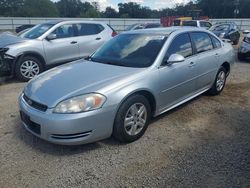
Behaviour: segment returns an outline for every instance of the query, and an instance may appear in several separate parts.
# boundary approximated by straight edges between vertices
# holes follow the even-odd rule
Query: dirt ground
[[[26,83],[16,83],[16,81],[10,81],[0,86],[0,187],[130,187],[250,187],[250,63],[241,63],[237,62],[233,68],[224,91],[220,96],[214,97],[203,95],[180,107],[153,120],[144,136],[136,142],[126,145],[122,145],[111,139],[91,144],[78,146],[62,146],[51,144],[33,136],[22,127],[19,116],[17,98]]]

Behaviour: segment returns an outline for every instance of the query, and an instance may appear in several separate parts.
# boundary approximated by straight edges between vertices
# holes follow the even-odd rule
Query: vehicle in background
[[[234,63],[234,50],[231,44],[223,42],[212,33],[206,30],[193,27],[173,27],[169,28],[148,29],[124,32],[105,44],[86,60],[81,60],[52,69],[38,76],[30,81],[19,98],[20,113],[24,127],[30,132],[36,136],[53,143],[68,145],[84,144],[108,138],[112,135],[121,142],[132,142],[138,139],[145,133],[151,118],[158,116],[206,92],[212,95],[218,95],[223,91],[227,77],[230,73],[231,63]]]
[[[134,30],[145,29],[154,28],[158,28],[163,26],[159,23],[137,23],[132,25],[131,25],[126,28],[125,31]]]
[[[16,27],[15,31],[16,31],[17,34],[24,30],[31,28],[35,26],[34,24],[27,24],[23,25]]]
[[[245,32],[246,35],[243,40],[239,48],[238,53],[238,58],[241,62],[242,61],[246,59],[250,58],[250,35],[249,31],[247,35],[247,32]]]
[[[192,20],[192,17],[181,17],[177,18],[173,21],[172,26],[183,26],[183,22],[185,21],[189,21]]]
[[[231,42],[234,44],[232,45],[237,45],[239,43],[240,35],[240,31],[237,25],[233,22],[219,22],[221,23],[217,23],[210,28],[209,30],[213,32],[216,35],[222,39],[226,40],[225,41]]]
[[[19,79],[23,81],[27,81],[45,70],[47,67],[69,62],[78,59],[89,56],[107,41],[109,40],[117,34],[110,26],[102,22],[82,21],[52,21],[46,23],[40,24],[23,33],[20,37],[8,34],[4,34],[0,36],[0,58],[1,64],[5,64],[4,67],[8,66],[11,71],[10,74],[14,75]]]
[[[191,20],[187,21],[183,21],[182,25],[185,26],[199,27],[200,28],[209,29],[212,25],[209,21],[203,20]]]

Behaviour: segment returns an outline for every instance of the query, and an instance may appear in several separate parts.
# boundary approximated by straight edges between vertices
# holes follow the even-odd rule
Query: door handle
[[[194,62],[190,62],[189,67],[194,67],[195,65],[195,63]]]
[[[219,56],[219,53],[216,53],[215,56]]]
[[[101,40],[101,38],[99,37],[97,38],[95,39],[97,40]]]
[[[76,41],[72,41],[71,44],[76,44],[78,42]]]

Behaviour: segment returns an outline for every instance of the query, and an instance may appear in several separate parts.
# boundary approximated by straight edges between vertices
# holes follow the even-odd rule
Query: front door
[[[74,28],[72,24],[67,24],[60,26],[53,31],[52,33],[56,34],[56,39],[52,40],[43,39],[43,43],[46,56],[46,62],[49,64],[62,63],[71,61],[76,59],[80,57],[79,50],[78,38],[75,34]]]
[[[195,84],[196,68],[195,64],[197,63],[195,58],[193,56],[193,52],[190,38],[187,32],[176,37],[172,42],[167,51],[165,60],[173,54],[179,54],[185,57],[185,62],[176,63],[169,65],[163,65],[159,70],[160,86],[160,90],[159,99],[160,97],[159,111],[161,112],[167,109],[181,101],[190,96],[194,93],[195,89]]]

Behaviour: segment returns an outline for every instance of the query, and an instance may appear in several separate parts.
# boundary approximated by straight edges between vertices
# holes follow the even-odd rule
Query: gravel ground
[[[25,84],[12,81],[0,86],[0,94],[1,98],[0,107],[1,111],[0,116],[0,187],[130,187],[250,187],[250,63],[236,63],[223,93],[219,96],[213,97],[203,95],[180,107],[153,120],[145,134],[139,141],[126,145],[122,145],[111,139],[87,145],[77,146],[62,146],[50,144],[31,135],[22,127],[18,113],[17,98]]]

